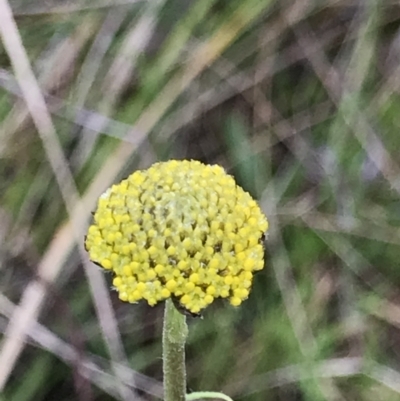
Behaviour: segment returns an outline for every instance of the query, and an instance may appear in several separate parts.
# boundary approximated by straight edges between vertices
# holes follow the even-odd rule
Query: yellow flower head
[[[114,273],[113,285],[118,291],[120,300],[135,303],[144,298],[150,306],[171,296],[185,309],[196,314],[218,298],[229,298],[231,304],[237,306],[248,297],[254,272],[263,268],[264,250],[260,240],[268,227],[268,221],[257,204],[221,167],[205,165],[197,161],[172,161],[157,163],[147,170],[137,171],[117,185],[113,185],[99,198],[98,207],[94,215],[94,223],[89,228],[85,244],[91,260]]]

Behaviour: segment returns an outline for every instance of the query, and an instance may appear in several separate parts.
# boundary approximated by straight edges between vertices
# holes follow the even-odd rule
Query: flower
[[[113,285],[118,292],[120,300],[135,303],[144,298],[150,306],[171,297],[191,313],[197,314],[217,298],[229,298],[231,305],[238,306],[247,298],[252,285],[253,273],[264,267],[262,238],[268,227],[267,219],[251,196],[236,184],[233,178],[217,165],[205,165],[197,161],[182,161],[173,160],[155,164],[147,170],[137,171],[118,184],[111,187],[99,198],[97,209],[94,214],[94,222],[89,228],[85,244],[91,260],[114,273]]]

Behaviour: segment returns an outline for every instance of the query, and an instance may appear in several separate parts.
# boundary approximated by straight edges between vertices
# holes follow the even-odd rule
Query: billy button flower
[[[197,314],[217,298],[228,298],[232,305],[238,306],[249,296],[254,272],[263,268],[263,246],[259,243],[268,227],[268,221],[257,204],[220,166],[205,165],[197,161],[172,161],[155,164],[147,170],[137,171],[120,183],[111,187],[100,197],[93,224],[89,228],[85,243],[91,260],[114,273],[113,285],[118,291],[121,300],[133,303],[143,299],[152,305],[171,297],[184,308],[192,313]]]

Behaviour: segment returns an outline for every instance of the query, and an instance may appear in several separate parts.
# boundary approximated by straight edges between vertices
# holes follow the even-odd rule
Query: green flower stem
[[[186,317],[176,309],[172,301],[168,299],[165,304],[165,309],[163,331],[163,358],[164,390],[164,401],[185,401],[186,395],[186,379],[185,356],[185,344],[188,333],[186,321]]]

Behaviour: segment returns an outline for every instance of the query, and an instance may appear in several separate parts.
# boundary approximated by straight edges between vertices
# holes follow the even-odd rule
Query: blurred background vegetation
[[[224,391],[236,400],[273,401],[400,400],[400,92],[400,6],[397,0],[98,0],[37,0],[0,0],[0,153],[0,385],[1,401],[56,400],[155,400],[162,397],[161,352],[162,305],[152,308],[142,303],[135,306],[119,302],[115,293],[107,290],[112,278],[88,263],[81,244],[97,198],[111,183],[158,160],[187,158],[224,166],[260,203],[271,223],[266,243],[266,268],[256,276],[252,296],[238,309],[219,302],[206,310],[203,319],[189,319],[190,332],[187,354],[189,391],[205,390]],[[10,24],[10,7],[18,28]]]

